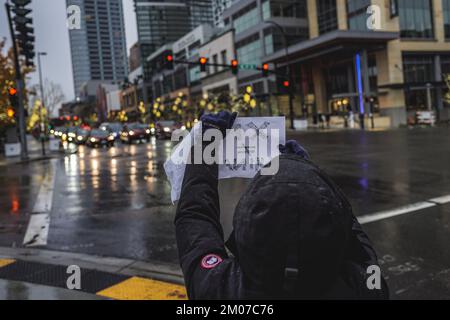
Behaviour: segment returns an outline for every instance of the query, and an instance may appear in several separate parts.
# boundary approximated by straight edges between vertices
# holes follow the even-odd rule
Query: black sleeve
[[[229,263],[227,254],[225,249],[223,231],[220,222],[220,211],[218,189],[218,165],[194,164],[187,164],[181,194],[175,218],[176,235],[180,262],[184,276],[188,294],[191,299],[199,298],[201,292],[205,292],[205,285],[204,280],[211,272],[203,272],[211,270],[199,270],[202,258],[209,254],[215,254],[222,258],[224,266]],[[220,270],[228,270],[224,267],[211,269],[215,274],[214,278],[221,278],[217,273]]]
[[[378,260],[377,255],[367,235],[363,230],[362,227],[358,221],[354,215],[352,224],[350,240],[350,252],[352,260],[354,260],[360,263],[367,265],[378,265]]]
[[[360,296],[369,299],[389,299],[389,288],[383,276],[381,274],[381,290],[374,289],[370,291],[367,287],[367,280],[369,276],[367,272],[367,267],[374,265],[379,266],[379,264],[376,252],[369,238],[355,216],[353,216],[352,228],[351,231],[349,253],[349,259],[348,264],[353,271],[353,274],[349,277],[353,279],[354,287],[360,287]]]

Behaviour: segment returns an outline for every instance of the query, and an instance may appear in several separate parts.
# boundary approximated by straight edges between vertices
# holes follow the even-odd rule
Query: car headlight
[[[83,139],[83,137],[81,136],[79,136],[77,137],[78,141],[82,141]]]
[[[62,137],[63,140],[66,140],[67,139],[67,135],[65,134],[63,134]]]
[[[146,134],[150,134],[151,133],[150,129],[146,129]]]
[[[115,139],[114,136],[109,136],[108,139],[110,141],[114,140]]]
[[[186,130],[186,126],[182,126],[181,129],[182,130]]]
[[[162,130],[165,130],[163,131],[167,133],[170,132],[170,128],[166,127]]]
[[[93,143],[95,143],[97,140],[98,139],[92,138],[89,140]]]
[[[135,133],[133,131],[129,131],[129,135],[133,136]]]
[[[76,135],[75,133],[69,133],[68,136],[73,138],[77,136]]]
[[[150,130],[152,134],[155,133],[155,128],[151,128]]]

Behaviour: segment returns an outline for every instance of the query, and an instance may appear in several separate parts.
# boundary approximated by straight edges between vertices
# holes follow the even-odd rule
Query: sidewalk
[[[35,299],[52,300],[59,299],[70,300],[74,299],[89,300],[106,299],[129,300],[184,300],[188,298],[184,287],[181,272],[174,266],[166,266],[124,259],[112,258],[35,249],[7,248],[0,248],[0,299]],[[68,271],[68,266],[79,266],[80,290],[69,290],[67,287],[73,272]]]
[[[27,139],[28,153],[29,159],[25,161],[21,160],[20,156],[14,157],[5,157],[4,152],[0,153],[0,166],[4,165],[21,163],[33,161],[45,160],[50,159],[56,157],[61,154],[57,152],[51,152],[49,149],[49,143],[45,141],[45,148],[46,154],[44,157],[42,154],[42,147],[41,142],[37,140],[30,135],[27,135]]]

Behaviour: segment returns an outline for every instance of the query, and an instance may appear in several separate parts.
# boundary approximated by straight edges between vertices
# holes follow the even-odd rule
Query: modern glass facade
[[[402,38],[433,38],[434,36],[433,20],[432,15],[432,7],[431,0],[397,0],[400,20],[400,33]]]
[[[354,30],[367,31],[367,21],[368,17],[367,13],[367,9],[371,4],[371,0],[347,0],[347,11],[348,27],[350,30]]]
[[[144,60],[159,48],[166,44],[176,41],[189,32],[202,24],[212,24],[213,19],[212,12],[212,4],[210,0],[176,0],[164,1],[134,0],[137,20],[137,26],[139,42],[141,46],[141,54]],[[145,67],[145,75],[148,79],[149,73],[149,69]]]
[[[214,23],[215,26],[222,27],[224,26],[223,16],[223,12],[233,4],[239,0],[212,0],[213,19]]]
[[[237,57],[238,61],[242,64],[253,64],[260,65],[262,56],[263,55],[263,51],[261,46],[261,42],[257,33],[255,35],[244,40],[236,44]]]
[[[450,0],[442,0],[443,2],[443,15],[444,19],[445,37],[446,39],[450,39]]]
[[[74,79],[74,88],[76,96],[80,91],[81,87],[86,81],[93,80],[122,81],[128,73],[128,66],[126,50],[125,30],[122,4],[122,0],[67,0],[67,5],[78,5],[81,10],[83,19],[80,30],[70,30],[69,34],[71,47],[72,63]]]
[[[316,0],[317,10],[317,17],[318,21],[319,33],[321,35],[330,31],[336,30],[338,27],[337,13],[337,9],[336,0]]]
[[[405,96],[406,109],[411,111],[428,109],[428,93],[426,87],[427,83],[431,83],[436,79],[435,68],[435,56],[430,54],[411,54],[407,53],[403,55],[403,61],[404,81],[406,85]],[[435,89],[434,86],[431,92],[432,105],[435,105]]]
[[[256,25],[260,22],[260,13],[256,4],[256,1],[238,13],[233,16],[233,25],[236,35]]]

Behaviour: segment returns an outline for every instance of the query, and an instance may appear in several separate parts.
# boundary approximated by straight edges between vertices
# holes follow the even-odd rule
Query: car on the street
[[[65,127],[56,127],[54,130],[53,135],[57,138],[62,138],[63,135],[67,133],[67,128]]]
[[[76,127],[69,127],[67,130],[66,136],[64,140],[65,141],[67,140],[69,142],[76,143],[77,137],[77,132],[78,128]]]
[[[156,123],[155,128],[155,134],[158,139],[170,139],[172,135],[173,131],[174,131],[181,128],[181,125],[174,121],[170,121],[166,120],[167,121],[160,121]]]
[[[123,125],[120,123],[117,122],[113,123],[102,123],[99,128],[103,130],[108,131],[113,135],[115,139],[120,139],[120,135],[123,129]]]
[[[121,141],[125,143],[132,144],[133,141],[145,141],[149,142],[151,137],[151,130],[149,125],[137,123],[130,123],[132,124],[128,124],[124,125],[123,129],[120,136]]]
[[[91,130],[89,137],[86,142],[86,145],[90,147],[102,147],[104,146],[109,147],[113,147],[115,142],[115,139],[113,135],[109,132],[104,130],[98,129],[93,129],[95,130]]]
[[[77,136],[76,139],[76,143],[81,145],[82,144],[86,144],[86,143],[90,136],[90,130],[87,130],[82,128],[78,128],[76,132]]]

